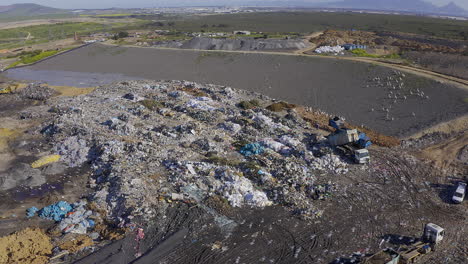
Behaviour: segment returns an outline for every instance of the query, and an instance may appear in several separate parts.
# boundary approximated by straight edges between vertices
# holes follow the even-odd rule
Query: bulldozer
[[[445,230],[441,227],[433,223],[429,223],[424,226],[423,234],[419,240],[409,245],[401,246],[397,249],[388,249],[382,250],[375,254],[371,256],[365,258],[362,262],[364,264],[405,264],[416,263],[420,261],[421,257],[431,252],[435,251],[437,245],[442,241],[445,234]]]

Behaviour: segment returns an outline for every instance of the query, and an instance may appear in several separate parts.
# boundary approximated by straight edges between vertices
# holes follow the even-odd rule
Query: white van
[[[462,182],[460,182],[452,198],[453,202],[458,203],[462,203],[464,199],[466,191],[467,184]]]

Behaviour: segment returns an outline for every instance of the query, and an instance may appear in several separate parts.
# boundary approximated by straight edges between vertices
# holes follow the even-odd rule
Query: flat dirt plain
[[[343,116],[349,121],[357,125],[363,125],[387,135],[405,137],[441,122],[446,121],[465,115],[468,111],[468,90],[411,74],[404,75],[401,81],[403,85],[398,91],[391,87],[396,85],[387,83],[389,77],[396,78],[394,70],[372,64],[326,58],[288,55],[241,53],[234,53],[123,47],[94,44],[44,61],[35,65],[8,71],[7,76],[14,79],[39,80],[48,82],[52,85],[56,82],[60,82],[60,75],[67,75],[68,81],[74,84],[88,82],[81,72],[92,73],[91,79],[97,79],[96,74],[115,74],[144,79],[178,80],[182,79],[204,83],[214,83],[257,92],[288,102],[307,106]],[[63,82],[55,85],[64,85]]]

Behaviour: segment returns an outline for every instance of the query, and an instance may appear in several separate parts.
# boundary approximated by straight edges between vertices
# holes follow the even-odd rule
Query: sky
[[[130,8],[155,7],[160,6],[174,6],[192,2],[189,0],[116,0],[0,0],[0,5],[6,5],[18,3],[35,3],[52,7],[61,8],[77,9],[78,8],[109,8],[113,7]],[[436,5],[443,5],[448,3],[451,1],[468,10],[468,0],[425,0]],[[204,2],[218,4],[229,5],[236,1],[228,0],[199,0],[196,2]],[[338,1],[336,0],[306,0],[312,3],[331,1]],[[272,0],[261,0],[267,2]],[[284,2],[288,2],[288,0],[284,0]]]

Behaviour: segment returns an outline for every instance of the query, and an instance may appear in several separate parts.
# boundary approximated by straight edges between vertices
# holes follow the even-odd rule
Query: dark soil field
[[[465,98],[468,98],[468,91],[428,79],[408,74],[404,78],[404,86],[408,95],[407,99],[388,99],[389,89],[378,83],[373,78],[378,77],[382,80],[395,74],[393,70],[387,68],[365,63],[337,60],[328,58],[315,58],[299,56],[268,54],[209,52],[182,50],[172,50],[107,46],[98,44],[85,47],[28,67],[8,71],[7,76],[11,78],[48,81],[52,85],[58,81],[62,86],[65,79],[71,85],[89,82],[80,72],[92,73],[90,80],[98,78],[95,74],[120,74],[134,78],[173,80],[180,79],[199,82],[219,84],[259,92],[278,99],[319,109],[329,113],[342,115],[349,121],[357,125],[364,125],[388,135],[397,136],[407,136],[440,122],[450,120],[468,113],[468,105]],[[423,91],[424,98],[409,95],[409,91]],[[53,75],[50,71],[58,71],[64,80],[57,79],[57,74]]]
[[[409,51],[404,53],[402,57],[411,61],[416,64],[433,71],[457,77],[465,79],[468,79],[468,56],[464,56],[455,54],[445,54],[433,52],[427,52]]]
[[[174,24],[165,23],[165,25],[156,28],[183,31],[197,31],[206,30],[208,26],[210,31],[230,31],[242,29],[258,32],[279,33],[297,32],[302,33],[307,33],[329,29],[335,29],[348,30],[353,29],[378,32],[385,31],[410,33],[436,37],[466,40],[468,37],[468,22],[459,20],[441,19],[419,16],[372,14],[312,12],[276,12],[254,13],[228,14],[204,16],[182,17],[167,17],[165,21],[172,21]],[[161,17],[148,16],[138,17],[142,19],[152,20],[161,19]],[[148,24],[148,28],[154,28],[156,24]]]

